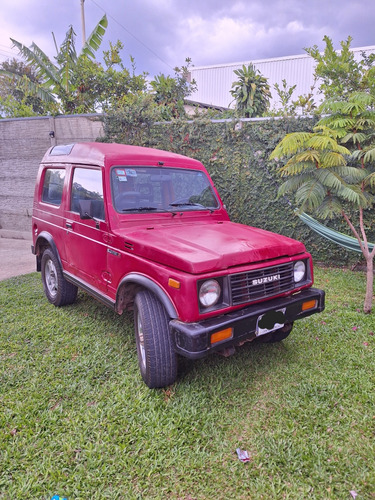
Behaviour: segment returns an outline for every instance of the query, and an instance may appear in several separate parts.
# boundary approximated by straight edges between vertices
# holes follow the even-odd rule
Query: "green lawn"
[[[195,362],[183,361],[178,382],[166,390],[149,390],[142,381],[138,370],[131,315],[120,317],[80,291],[76,305],[58,309],[49,304],[43,294],[40,277],[37,273],[0,282],[0,499],[49,499],[55,494],[73,499],[274,499],[351,499],[357,493],[357,500],[375,498],[375,320],[361,312],[365,283],[363,274],[337,269],[316,269],[316,285],[326,290],[327,307],[324,313],[298,322],[289,338],[280,344],[266,345],[246,344],[231,358],[215,356]],[[237,459],[236,448],[248,450],[252,461],[244,464]]]

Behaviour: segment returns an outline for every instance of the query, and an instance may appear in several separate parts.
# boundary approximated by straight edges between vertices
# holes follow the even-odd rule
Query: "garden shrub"
[[[318,119],[309,117],[257,120],[212,120],[202,117],[189,121],[177,119],[170,122],[154,122],[131,119],[121,111],[104,117],[104,141],[131,144],[166,150],[185,155],[197,159],[203,163],[209,172],[233,221],[266,229],[303,241],[315,260],[328,264],[345,265],[361,262],[361,255],[346,250],[319,236],[300,221],[294,212],[295,208],[292,201],[284,197],[277,200],[277,193],[281,180],[277,174],[277,164],[269,159],[270,154],[281,139],[289,132],[311,130]],[[331,227],[349,235],[347,225],[341,219],[326,223]],[[374,218],[374,212],[367,213],[367,224],[371,229],[371,222]],[[375,241],[375,232],[370,231],[371,241]]]

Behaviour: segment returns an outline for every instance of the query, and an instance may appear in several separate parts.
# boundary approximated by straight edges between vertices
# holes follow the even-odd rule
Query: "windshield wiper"
[[[168,205],[174,207],[189,206],[195,206],[205,208],[204,206],[198,203],[188,202],[184,202],[186,203],[171,203]]]
[[[156,207],[149,207],[145,206],[143,207],[136,207],[123,209],[121,210],[122,212],[133,211],[149,211],[158,210],[158,208]]]

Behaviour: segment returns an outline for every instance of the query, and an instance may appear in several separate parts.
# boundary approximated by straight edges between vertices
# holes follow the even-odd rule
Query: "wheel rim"
[[[139,313],[137,315],[137,328],[138,346],[142,364],[144,369],[146,366],[146,356],[144,342],[144,336],[142,324]]]
[[[56,268],[54,264],[51,259],[48,259],[45,266],[45,280],[48,291],[51,296],[54,297],[56,296],[58,288],[58,284]]]

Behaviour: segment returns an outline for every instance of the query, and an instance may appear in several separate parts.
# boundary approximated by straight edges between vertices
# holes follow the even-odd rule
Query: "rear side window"
[[[105,220],[104,209],[102,174],[102,170],[76,167],[74,170],[71,197],[71,211],[80,213],[82,215],[88,215],[93,218],[103,220]]]
[[[42,197],[42,201],[54,205],[60,205],[62,200],[63,188],[65,176],[65,169],[58,169],[48,168],[45,173],[43,186]]]

